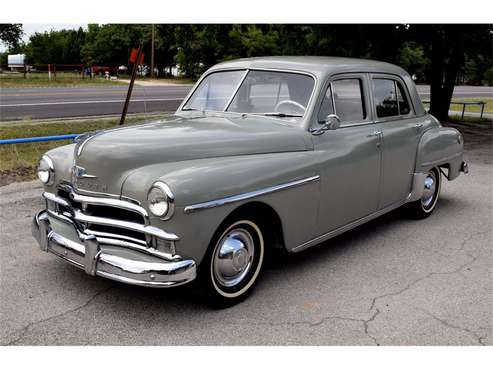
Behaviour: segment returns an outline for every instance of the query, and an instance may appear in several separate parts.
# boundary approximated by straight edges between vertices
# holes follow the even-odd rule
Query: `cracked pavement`
[[[451,182],[444,182],[438,208],[429,219],[417,221],[408,219],[398,210],[313,248],[267,266],[254,292],[246,301],[230,309],[212,310],[202,303],[193,287],[159,290],[128,286],[97,277],[91,277],[53,256],[40,251],[29,233],[32,214],[42,207],[41,188],[37,182],[17,183],[0,188],[0,220],[2,240],[0,246],[0,345],[216,345],[268,345],[272,344],[327,345],[492,345],[493,297],[492,293],[493,199],[493,163],[491,130],[485,135],[465,128],[466,158],[470,163],[470,174]]]

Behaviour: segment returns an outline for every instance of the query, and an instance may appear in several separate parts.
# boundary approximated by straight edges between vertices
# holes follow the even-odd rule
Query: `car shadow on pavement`
[[[270,288],[262,289],[262,286],[272,285],[269,280],[275,280],[277,284],[290,284],[288,278],[290,274],[295,273],[299,276],[300,272],[307,275],[306,281],[310,280],[311,270],[315,271],[321,263],[327,265],[327,269],[340,258],[359,252],[368,247],[367,239],[407,223],[424,222],[410,219],[406,216],[404,209],[400,208],[320,244],[299,253],[293,254],[283,253],[275,254],[275,258],[269,258],[266,262],[264,270],[257,287],[250,298],[262,300],[261,294],[272,294]],[[98,277],[92,278],[85,275],[83,271],[73,268],[68,268],[64,273],[70,274],[66,279],[77,281],[80,287],[87,286],[88,289],[94,288],[94,280],[89,284],[84,284],[84,279],[94,279],[109,282],[110,286],[106,292],[105,304],[110,306],[116,313],[127,314],[131,311],[135,320],[144,322],[149,319],[149,307],[153,307],[155,312],[165,312],[174,316],[180,316],[215,311],[205,303],[197,282],[179,287],[168,289],[157,289],[127,285],[122,283],[114,282]],[[460,199],[444,196],[440,200],[436,213],[451,212],[464,206]],[[373,243],[372,248],[379,248],[378,243]],[[286,279],[278,279],[279,275],[286,276]]]

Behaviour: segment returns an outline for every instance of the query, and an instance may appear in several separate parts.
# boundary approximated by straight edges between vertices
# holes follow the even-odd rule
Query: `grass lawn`
[[[65,140],[61,141],[57,141],[29,143],[0,145],[0,186],[14,182],[31,180],[36,178],[35,170],[40,157],[47,151],[58,146],[69,144],[72,140]],[[119,122],[118,116],[111,118],[106,118],[75,120],[45,121],[44,122],[26,121],[10,123],[0,123],[0,139],[44,136],[83,133],[89,131],[94,131],[117,126]],[[154,118],[166,116],[162,113],[158,115],[138,115],[126,117],[126,125],[136,124],[143,121],[147,118]]]
[[[464,98],[452,99],[453,101],[476,102],[485,102],[484,113],[493,113],[493,98],[486,98],[488,97],[483,98],[479,97],[480,98]],[[480,113],[481,109],[482,108],[478,105],[469,105],[471,106],[466,106],[466,112],[473,112]],[[450,110],[458,111],[462,111],[462,105],[458,105],[452,104],[451,103]]]

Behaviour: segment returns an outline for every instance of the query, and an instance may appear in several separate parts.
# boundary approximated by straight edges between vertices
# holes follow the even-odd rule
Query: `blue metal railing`
[[[74,139],[79,136],[81,135],[79,134],[68,134],[66,135],[56,135],[52,136],[34,137],[23,138],[5,139],[1,139],[0,141],[0,145],[9,144],[30,143],[35,142],[39,142],[52,141],[59,140]]]

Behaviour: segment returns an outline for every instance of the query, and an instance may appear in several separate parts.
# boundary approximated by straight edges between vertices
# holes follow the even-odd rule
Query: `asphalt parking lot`
[[[260,345],[264,344],[341,345],[492,345],[493,296],[492,292],[493,200],[493,154],[490,129],[486,133],[471,129],[464,129],[471,174],[444,185],[437,210],[429,219],[418,221],[409,220],[398,210],[316,247],[268,266],[253,294],[242,304],[223,310],[212,310],[201,302],[192,288],[185,287],[167,290],[157,290],[128,286],[88,275],[53,256],[40,251],[29,233],[32,214],[42,207],[40,186],[35,182],[11,184],[0,188],[0,221],[2,237],[0,247],[0,345],[172,345],[185,344]]]

